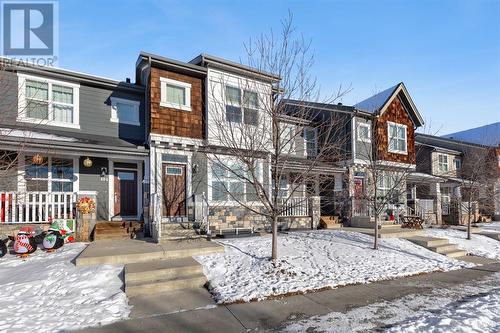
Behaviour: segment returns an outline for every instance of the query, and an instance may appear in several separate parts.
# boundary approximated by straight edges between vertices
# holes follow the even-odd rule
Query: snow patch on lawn
[[[445,288],[436,288],[429,294],[413,294],[391,301],[380,302],[350,310],[345,313],[336,312],[287,323],[281,332],[354,332],[382,331],[384,328],[390,332],[498,332],[498,323],[500,319],[500,314],[497,310],[500,303],[500,291],[498,287],[498,281],[500,274],[497,273],[487,278],[474,281],[472,285],[460,285],[449,289]]]
[[[275,266],[269,259],[271,248],[271,237],[258,237],[220,241],[225,247],[225,253],[195,257],[203,266],[204,272],[209,281],[212,293],[218,303],[228,303],[240,301],[260,300],[270,296],[335,287],[352,284],[363,283],[412,275],[440,270],[445,271],[474,266],[474,265],[446,257],[402,239],[380,239],[380,250],[373,250],[373,236],[359,233],[340,231],[313,231],[309,232],[295,232],[288,234],[280,234],[278,238],[278,259]]]
[[[38,250],[24,261],[17,257],[9,254],[0,259],[0,332],[49,332],[74,329],[111,323],[117,320],[127,318],[130,312],[125,293],[121,290],[122,282],[119,275],[124,266],[105,265],[82,267],[77,267],[71,262],[86,246],[82,243],[67,244],[53,253],[48,253]]]
[[[457,244],[458,248],[466,251],[470,254],[496,260],[500,260],[500,241],[481,235],[472,233],[471,240],[466,240],[467,232],[451,229],[441,229],[431,228],[424,230],[428,236],[440,238],[447,238],[453,244]]]
[[[402,323],[389,329],[387,332],[440,332],[444,333],[451,332],[488,332],[495,333],[500,331],[500,311],[498,311],[500,304],[500,289],[496,289],[483,296],[466,299],[454,306],[450,304],[444,311],[437,313],[429,313],[417,319]]]

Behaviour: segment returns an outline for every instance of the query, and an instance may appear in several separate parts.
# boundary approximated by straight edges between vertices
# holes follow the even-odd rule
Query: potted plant
[[[77,231],[77,236],[80,241],[85,241],[88,237],[90,224],[93,216],[92,215],[95,211],[96,207],[96,203],[94,199],[87,196],[79,198],[76,209],[80,212],[82,219],[82,223],[79,223],[78,233]]]

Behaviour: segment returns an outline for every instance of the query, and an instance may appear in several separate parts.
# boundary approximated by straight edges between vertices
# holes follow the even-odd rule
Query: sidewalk
[[[131,298],[130,302],[134,307],[131,314],[131,319],[101,327],[85,329],[78,332],[147,332],[151,331],[164,332],[245,332],[249,329],[255,331],[269,331],[278,329],[284,322],[332,312],[345,312],[351,309],[383,301],[391,301],[412,294],[427,295],[435,288],[450,288],[462,284],[473,284],[475,280],[483,278],[500,271],[500,263],[493,263],[489,260],[471,257],[470,259],[485,265],[454,271],[425,274],[411,277],[352,286],[266,301],[217,306],[212,301],[209,294],[203,290],[188,292],[184,291],[144,298]]]

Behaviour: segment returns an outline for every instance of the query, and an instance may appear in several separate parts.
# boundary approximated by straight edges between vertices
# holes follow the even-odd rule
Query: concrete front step
[[[202,267],[199,263],[192,258],[180,258],[178,259],[166,259],[153,261],[149,262],[129,264],[125,265],[125,283],[142,282],[166,279],[175,279],[188,276],[195,274],[199,274],[203,272]]]
[[[418,245],[425,247],[435,247],[449,244],[449,240],[444,238],[440,238],[421,236],[418,236],[414,237],[408,238],[408,240]]]
[[[445,245],[441,245],[434,247],[428,247],[429,250],[442,254],[444,254],[457,251],[458,249],[456,244],[449,244]]]
[[[192,288],[198,288],[203,287],[207,280],[205,276],[201,273],[196,273],[188,275],[177,278],[172,278],[162,279],[151,281],[141,282],[139,281],[127,283],[125,285],[125,289],[126,295],[130,297],[140,295],[155,294],[174,290]]]
[[[163,241],[159,243],[154,243],[146,241],[127,239],[118,239],[116,240],[103,240],[91,243],[76,259],[76,266],[107,264],[125,264],[145,262],[156,260],[181,258],[214,253],[224,252],[224,247],[216,243],[202,240],[188,241]]]
[[[467,255],[467,251],[459,250],[456,244],[450,244],[448,239],[443,238],[439,238],[424,236],[418,237],[411,237],[406,239],[416,244],[426,248],[434,252],[450,257],[454,258],[463,256]]]
[[[442,253],[440,253],[446,255],[448,257],[454,258],[466,256],[467,255],[467,251],[461,250],[451,250],[453,251]]]

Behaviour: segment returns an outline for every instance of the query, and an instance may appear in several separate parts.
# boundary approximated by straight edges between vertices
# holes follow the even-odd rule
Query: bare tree
[[[465,210],[467,215],[467,239],[471,240],[471,226],[478,204],[481,209],[486,211],[495,209],[493,200],[496,196],[495,180],[498,179],[498,170],[496,167],[496,158],[495,149],[490,147],[475,147],[463,145],[462,149],[463,163],[462,161],[461,175],[464,179],[461,188],[461,192],[462,198],[467,200],[464,206],[462,201],[459,210]]]
[[[272,231],[272,244],[271,259],[278,259],[277,239],[278,219],[287,208],[302,205],[307,198],[304,194],[308,183],[314,182],[318,186],[327,186],[329,176],[311,172],[319,165],[323,163],[333,166],[340,158],[344,148],[346,117],[325,111],[320,111],[311,105],[310,101],[318,101],[320,95],[316,81],[311,74],[313,59],[310,42],[297,35],[293,23],[293,18],[291,14],[282,23],[282,30],[277,37],[272,31],[267,35],[263,35],[245,45],[247,53],[247,64],[255,74],[245,78],[229,79],[222,76],[218,82],[212,82],[209,99],[208,137],[221,149],[212,148],[206,155],[212,166],[212,197],[222,202],[229,201],[269,220]],[[341,98],[349,89],[340,88],[323,101],[329,103]],[[261,73],[272,73],[279,78],[271,79]],[[286,182],[286,189],[281,185]]]
[[[401,213],[399,207],[405,207],[408,176],[415,171],[415,157],[417,148],[411,147],[407,139],[401,141],[396,137],[408,137],[408,135],[398,135],[398,131],[404,130],[401,126],[387,129],[387,124],[381,122],[379,117],[372,117],[364,120],[356,119],[353,127],[355,131],[356,144],[362,148],[357,150],[357,158],[363,161],[365,173],[366,184],[358,184],[354,181],[354,195],[352,199],[353,211],[365,216],[369,216],[374,219],[374,241],[373,248],[378,249],[379,228],[382,217],[398,219]],[[395,155],[388,152],[389,149],[402,152],[411,159],[403,163],[394,161],[389,155]],[[390,138],[387,131],[394,131],[394,139]]]

